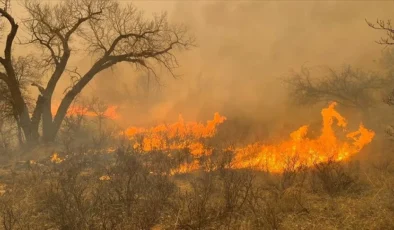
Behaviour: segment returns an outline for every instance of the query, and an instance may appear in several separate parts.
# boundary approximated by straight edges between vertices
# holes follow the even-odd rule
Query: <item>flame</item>
[[[52,160],[50,161],[57,164],[62,162],[64,160],[62,159],[61,159],[57,153],[53,153],[53,155],[52,155],[50,160]]]
[[[111,177],[107,175],[104,175],[100,177],[99,180],[103,181],[107,181],[111,179]]]
[[[315,164],[330,161],[343,161],[348,159],[361,151],[365,146],[371,142],[375,134],[373,131],[366,129],[361,123],[357,131],[346,133],[347,120],[335,110],[336,103],[332,102],[327,108],[322,109],[321,114],[323,119],[322,126],[321,135],[314,139],[307,138],[309,125],[305,125],[290,134],[288,140],[273,144],[264,144],[260,142],[253,143],[242,147],[229,147],[225,150],[233,151],[234,155],[229,167],[236,169],[249,168],[277,173],[282,172],[288,167],[296,168],[301,166],[305,166],[309,167]],[[204,145],[204,139],[208,139],[214,137],[217,132],[217,127],[226,120],[226,117],[220,115],[216,112],[213,119],[205,124],[193,122],[186,123],[180,114],[178,121],[169,125],[162,124],[151,128],[131,127],[124,131],[126,135],[133,144],[133,147],[144,152],[155,150],[168,151],[189,148],[193,160],[189,163],[185,162],[180,164],[179,167],[171,170],[171,174],[185,173],[201,169],[200,158],[203,156],[208,156],[212,154],[212,149]],[[335,122],[338,127],[342,128],[345,133],[344,138],[338,138],[333,127]]]
[[[338,140],[333,129],[334,120],[337,120],[337,126],[344,128],[347,126],[347,121],[335,110],[336,102],[329,104],[329,107],[322,110],[323,124],[321,135],[315,139],[306,138],[308,130],[308,126],[302,126],[297,130],[290,134],[290,140],[274,145],[267,145],[256,143],[242,148],[234,149],[236,154],[231,166],[235,168],[244,168],[249,167],[254,169],[272,172],[281,172],[288,167],[311,166],[317,163],[326,162],[330,160],[337,161],[343,161],[360,152],[363,147],[371,142],[375,134],[373,131],[366,129],[361,123],[358,130],[347,134],[346,136],[347,140]]]
[[[195,160],[191,163],[182,163],[179,167],[175,169],[171,169],[170,175],[181,174],[187,173],[190,172],[195,171],[201,168],[198,160]]]
[[[205,124],[194,122],[190,122],[186,123],[181,115],[179,115],[178,121],[169,125],[163,124],[150,128],[129,127],[125,132],[125,135],[134,143],[133,147],[146,152],[154,150],[176,150],[188,148],[193,156],[211,155],[211,149],[206,148],[202,142],[202,140],[213,137],[216,133],[217,126],[225,121],[226,117],[222,116],[218,113],[214,113],[214,118]]]

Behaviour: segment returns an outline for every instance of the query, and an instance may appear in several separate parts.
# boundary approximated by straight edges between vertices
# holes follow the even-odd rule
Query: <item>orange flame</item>
[[[226,119],[224,116],[219,115],[219,113],[215,113],[213,120],[208,121],[206,125],[201,123],[191,122],[186,123],[180,114],[179,117],[178,122],[168,125],[163,124],[147,129],[146,128],[130,127],[125,131],[125,135],[134,143],[133,147],[144,151],[159,150],[170,150],[190,148],[191,154],[195,156],[210,155],[211,151],[204,146],[201,140],[212,137],[216,134],[216,129],[219,124],[223,123]]]
[[[308,127],[306,124],[290,134],[290,139],[277,144],[270,144],[254,143],[244,147],[232,148],[226,149],[234,152],[234,157],[231,162],[229,167],[236,169],[247,168],[272,172],[283,172],[284,169],[289,167],[296,168],[300,166],[311,166],[317,163],[326,162],[330,160],[339,161],[347,160],[362,150],[364,146],[371,142],[375,134],[373,131],[366,129],[361,123],[357,131],[348,133],[342,140],[336,136],[333,127],[335,120],[338,127],[345,129],[347,125],[347,121],[335,110],[336,103],[334,102],[320,112],[323,118],[323,125],[321,135],[315,139],[307,139]],[[227,119],[215,112],[214,119],[204,124],[192,122],[185,123],[181,115],[177,123],[169,125],[159,125],[150,129],[133,127],[127,129],[125,133],[134,144],[134,148],[147,152],[153,150],[171,150],[189,148],[190,152],[194,159],[192,163],[183,163],[177,169],[173,169],[170,174],[190,172],[201,168],[199,160],[201,156],[212,154],[212,149],[205,147],[201,139],[214,137],[218,125],[224,122]]]
[[[347,122],[335,109],[336,102],[330,104],[328,108],[323,109],[321,113],[323,118],[323,126],[321,135],[315,139],[306,138],[308,126],[303,126],[296,131],[290,134],[290,140],[281,143],[277,145],[265,145],[257,143],[247,146],[243,148],[239,148],[234,150],[236,154],[232,164],[233,168],[243,168],[250,167],[255,169],[273,172],[281,172],[291,164],[295,164],[291,167],[297,167],[302,165],[307,167],[317,163],[326,162],[330,160],[337,161],[347,160],[352,156],[358,153],[363,147],[371,142],[375,134],[373,131],[366,129],[361,123],[358,130],[347,134],[346,137],[351,140],[342,141],[337,138],[333,129],[334,119],[337,121],[337,126],[344,128],[347,126]]]

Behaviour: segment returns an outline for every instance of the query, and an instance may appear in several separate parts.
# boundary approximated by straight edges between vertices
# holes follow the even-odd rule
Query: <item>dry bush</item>
[[[283,215],[287,210],[283,208],[287,201],[274,195],[274,192],[259,184],[256,180],[257,175],[253,172],[249,170],[241,170],[223,169],[213,172],[206,172],[202,173],[196,178],[183,181],[187,184],[174,198],[173,217],[166,221],[170,229],[273,229],[278,229]]]
[[[90,98],[80,98],[72,104],[76,109],[74,113],[70,113],[65,117],[57,137],[58,144],[62,146],[65,152],[82,152],[86,151],[93,152],[105,152],[114,145],[119,144],[122,138],[119,128],[115,123],[107,112],[110,106],[103,101],[96,97]],[[86,149],[83,151],[80,149],[82,148]]]
[[[234,156],[234,152],[233,151],[218,149],[220,148],[212,148],[212,154],[205,156],[206,155],[201,156],[199,160],[201,164],[203,169],[206,171],[213,171],[217,170],[220,171],[226,169],[232,168],[232,161]]]
[[[79,148],[84,144],[89,143],[89,131],[85,124],[86,120],[86,117],[82,114],[75,114],[77,115],[73,115],[65,117],[62,127],[59,133],[58,139],[63,146],[66,152],[73,152],[78,148]]]
[[[2,227],[6,229],[39,229],[43,227],[51,229],[149,229],[160,222],[161,214],[164,208],[168,206],[168,200],[174,189],[174,185],[164,176],[150,174],[132,154],[120,151],[110,160],[106,162],[90,155],[81,154],[68,156],[63,162],[59,163],[44,162],[31,165],[24,171],[16,175],[12,182],[7,185],[6,192],[1,198],[2,211],[1,216],[3,220]]]
[[[103,122],[101,130],[99,131],[94,128],[92,124],[93,123],[92,118],[84,117],[86,116],[78,114],[66,117],[58,136],[58,142],[63,148],[65,152],[84,152],[80,149],[86,149],[83,151],[98,152],[106,152],[113,144],[118,142],[121,137],[117,136],[118,130],[115,128],[110,128],[110,124]]]
[[[311,170],[311,174],[309,182],[313,191],[317,192],[322,191],[326,192],[329,196],[335,196],[347,191],[349,191],[356,188],[358,184],[359,180],[359,167],[357,163],[350,163],[336,162],[332,160],[323,163],[315,164]]]
[[[171,159],[168,155],[166,151],[162,151],[155,150],[144,153],[143,153],[139,156],[140,160],[146,169],[147,170],[151,173],[158,175],[169,175],[170,172],[173,167],[179,167],[179,164],[174,164]],[[171,151],[171,155],[174,152],[179,152],[177,151]]]
[[[247,200],[250,195],[253,188],[255,176],[254,173],[248,170],[229,170],[223,169],[219,171],[220,185],[220,193],[224,203],[223,208],[221,212],[221,227],[225,229],[234,228],[240,228],[244,222],[239,219],[245,219],[248,214],[247,204]]]
[[[230,155],[220,157],[220,153],[214,151],[210,157],[201,158],[204,169],[216,168],[209,172],[202,170],[182,175],[168,176],[169,169],[177,167],[186,160],[187,150],[177,152],[153,151],[146,155],[134,150],[120,149],[111,154],[104,154],[99,152],[87,153],[58,153],[64,161],[54,164],[48,160],[22,165],[6,181],[6,193],[0,196],[0,218],[3,229],[85,229],[297,229],[301,226],[313,229],[336,228],[348,229],[363,226],[374,229],[384,226],[393,226],[388,217],[393,213],[389,206],[389,195],[393,185],[389,183],[390,164],[376,165],[375,174],[368,174],[376,185],[376,190],[367,190],[359,196],[353,196],[351,192],[360,183],[357,178],[359,174],[357,166],[350,163],[329,162],[317,165],[313,168],[298,167],[291,161],[285,166],[283,174],[273,174],[248,170],[236,170],[228,168]]]
[[[273,197],[272,198],[268,192],[264,189],[260,188],[254,188],[251,192],[251,194],[248,200],[248,205],[250,212],[251,210],[251,215],[250,226],[253,226],[253,229],[279,229],[280,223],[282,218],[281,217],[282,214],[278,204],[280,200]]]
[[[39,229],[39,225],[36,223],[41,221],[40,219],[42,216],[37,213],[37,209],[38,209],[36,205],[37,201],[35,195],[35,191],[39,190],[39,185],[36,183],[38,179],[35,174],[30,172],[26,173],[22,177],[20,174],[13,172],[11,177],[8,182],[3,188],[5,193],[0,196],[0,210],[1,228],[6,230],[21,229]]]
[[[372,162],[371,161],[370,167],[368,171],[365,175],[366,175],[368,181],[371,185],[376,191],[374,196],[382,198],[384,200],[388,200],[387,205],[393,212],[394,210],[394,159],[389,157],[388,155],[383,158],[378,158]]]
[[[303,186],[306,178],[306,167],[299,162],[298,157],[289,158],[283,166],[281,173],[271,174],[267,174],[269,175],[267,179],[266,185],[271,188],[277,192],[279,196],[283,194],[286,190],[292,187],[296,186],[298,187]]]
[[[118,152],[118,157],[114,166],[109,169],[107,174],[111,179],[100,184],[99,189],[96,190],[95,196],[101,203],[100,219],[117,223],[116,229],[149,229],[159,222],[163,209],[168,205],[168,201],[175,188],[173,184],[168,181],[167,177],[159,175],[155,175],[147,171],[140,163],[135,156],[126,154],[122,152]],[[114,229],[113,223],[106,229]],[[111,205],[111,208],[108,209],[107,205]],[[101,210],[108,210],[106,213]]]
[[[180,190],[174,199],[174,205],[173,209],[176,214],[175,219],[171,220],[174,229],[209,229],[213,228],[217,218],[220,215],[221,203],[217,196],[218,192],[213,174],[209,173],[205,173],[200,177],[191,180],[189,185],[184,191]]]

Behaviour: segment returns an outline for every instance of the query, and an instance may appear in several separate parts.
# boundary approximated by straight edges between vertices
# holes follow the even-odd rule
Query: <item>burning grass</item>
[[[335,109],[336,103],[334,102],[321,111],[323,120],[322,125],[321,135],[315,139],[311,139],[307,138],[308,126],[306,125],[291,133],[289,140],[273,144],[265,144],[261,142],[252,143],[244,147],[237,147],[229,146],[224,150],[216,150],[221,152],[230,151],[234,153],[234,157],[228,167],[236,169],[249,168],[256,170],[280,173],[290,165],[296,168],[303,166],[309,167],[315,164],[331,161],[343,161],[348,159],[361,151],[365,146],[371,142],[375,134],[373,131],[366,129],[361,123],[358,130],[353,132],[344,132],[348,122]],[[186,123],[180,115],[178,122],[169,125],[163,124],[150,128],[144,128],[132,127],[126,130],[125,134],[131,142],[134,149],[144,152],[149,152],[155,150],[167,152],[174,150],[189,149],[193,159],[191,162],[185,162],[177,169],[172,170],[173,173],[184,173],[190,171],[201,169],[201,158],[204,156],[211,156],[213,152],[213,148],[204,144],[207,139],[214,137],[217,131],[217,127],[227,119],[216,112],[213,120],[208,121],[206,125],[194,122]],[[334,129],[334,122],[343,131],[345,138],[338,138]]]
[[[227,119],[219,114],[206,123],[186,122],[180,117],[176,123],[148,128],[131,127],[125,131],[128,144],[117,148],[107,148],[103,151],[81,148],[77,151],[57,151],[43,160],[28,161],[2,170],[0,189],[0,218],[4,229],[62,229],[355,229],[375,229],[394,228],[393,216],[394,210],[390,204],[394,199],[392,163],[378,164],[363,169],[352,157],[361,151],[374,138],[374,132],[367,129],[361,124],[356,132],[346,132],[347,121],[336,111],[334,103],[322,110],[323,123],[321,135],[313,139],[307,137],[308,126],[304,126],[290,134],[289,140],[271,144],[259,142],[244,146],[225,146],[211,141],[217,133],[217,129]]]

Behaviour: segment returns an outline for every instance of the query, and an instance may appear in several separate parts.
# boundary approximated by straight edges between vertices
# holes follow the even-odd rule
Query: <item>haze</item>
[[[326,1],[322,2],[302,1],[293,2],[289,1],[170,1],[136,1],[135,4],[148,15],[156,12],[167,11],[172,22],[186,24],[195,36],[198,46],[192,50],[177,54],[180,66],[176,71],[182,77],[174,79],[164,72],[159,73],[161,87],[152,76],[148,79],[146,74],[139,72],[127,65],[120,65],[99,75],[82,94],[90,96],[95,95],[111,104],[119,105],[121,114],[126,117],[126,125],[150,123],[176,119],[178,114],[182,113],[187,120],[210,118],[215,111],[229,117],[241,117],[263,121],[286,116],[286,94],[280,78],[286,75],[290,69],[299,69],[302,65],[311,66],[321,65],[338,68],[345,63],[366,68],[377,68],[374,60],[378,58],[383,47],[373,42],[379,39],[379,34],[372,32],[364,20],[389,19],[394,5],[391,1],[358,2],[354,1],[344,2]],[[91,59],[78,60],[73,61],[82,70]],[[62,96],[62,89],[70,83],[64,81],[57,91],[58,97]],[[12,9],[17,11],[17,5]]]

